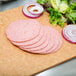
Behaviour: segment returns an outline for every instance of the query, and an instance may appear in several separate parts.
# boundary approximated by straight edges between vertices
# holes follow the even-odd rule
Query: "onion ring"
[[[38,15],[42,14],[44,10],[42,6],[41,5],[37,5],[29,9],[29,12],[34,15]]]
[[[73,43],[76,43],[76,25],[69,25],[65,27],[62,32],[65,39],[66,38],[68,40]]]
[[[32,18],[36,18],[40,16],[43,11],[40,12],[39,10],[42,10],[40,9],[42,6],[37,3],[27,3],[29,4],[25,4],[22,10],[23,14],[28,17]],[[33,14],[33,12],[32,12],[35,7],[39,8],[37,10],[38,10],[38,14],[37,12]],[[31,7],[31,8],[30,9],[30,7]],[[44,8],[42,8],[42,9],[43,9]],[[32,10],[32,11],[31,12],[31,10]]]

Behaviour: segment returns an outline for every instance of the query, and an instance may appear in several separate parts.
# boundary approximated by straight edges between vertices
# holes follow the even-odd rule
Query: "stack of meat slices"
[[[15,45],[19,47],[20,49],[33,53],[45,54],[57,51],[61,46],[62,44],[62,39],[60,33],[52,27],[48,26],[43,26],[37,21],[33,19],[29,19],[27,20],[16,20],[16,21],[11,23],[7,28],[6,31],[6,35],[9,40]]]

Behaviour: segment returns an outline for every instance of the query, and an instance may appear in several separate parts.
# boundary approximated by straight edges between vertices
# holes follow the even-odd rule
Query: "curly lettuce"
[[[49,13],[49,18],[50,16],[49,22],[54,25],[58,25],[57,24],[61,26],[62,28],[64,25],[66,21],[68,24],[76,24],[76,2],[71,2],[71,0],[37,0],[37,2],[45,7],[45,8]]]

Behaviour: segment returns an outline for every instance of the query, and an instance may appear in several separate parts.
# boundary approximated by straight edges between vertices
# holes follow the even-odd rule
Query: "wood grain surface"
[[[44,55],[34,54],[33,54],[26,52],[11,44],[10,42],[6,37],[5,32],[6,28],[9,24],[10,23],[16,20],[26,19],[30,19],[26,17],[22,14],[22,8],[24,6],[20,6],[22,7],[15,8],[14,9],[3,12],[0,12],[0,76],[30,76],[38,72],[42,71],[46,69],[54,66],[70,59],[76,57],[76,44],[72,44],[68,42],[63,38],[63,43],[62,48],[57,51],[57,52],[49,54]],[[43,25],[51,26],[54,27],[54,26],[49,23],[49,17],[47,12],[44,12],[44,14],[38,18],[35,19],[37,20]],[[56,29],[61,33],[62,29],[60,26],[55,26]]]

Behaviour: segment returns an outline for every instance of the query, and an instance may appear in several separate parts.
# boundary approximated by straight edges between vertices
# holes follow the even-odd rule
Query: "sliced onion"
[[[38,9],[40,9],[40,7],[38,3],[28,3],[28,4],[25,4],[25,6],[24,6],[22,11],[23,11],[23,14],[31,18],[36,18],[40,16],[40,14],[32,14],[32,12],[30,11],[32,8],[37,7]],[[31,8],[29,8],[30,6]],[[31,6],[32,6],[32,7]],[[39,7],[39,8],[38,7]],[[29,8],[29,9],[28,8]]]
[[[73,43],[76,43],[76,25],[70,25],[66,26],[63,30],[63,36],[68,40]]]
[[[29,12],[34,15],[38,15],[42,14],[44,10],[42,6],[41,5],[37,5],[29,9]]]

